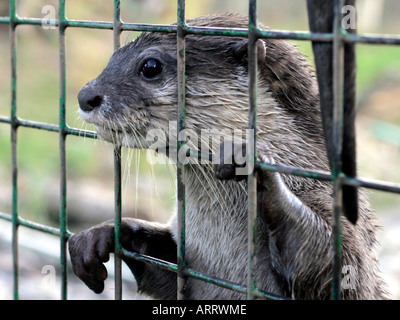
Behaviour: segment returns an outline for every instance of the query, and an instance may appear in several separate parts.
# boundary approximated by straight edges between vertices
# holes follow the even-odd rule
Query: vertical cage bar
[[[344,0],[335,0],[334,6],[333,47],[333,97],[334,101],[333,120],[333,133],[334,159],[332,169],[334,191],[334,215],[333,230],[334,257],[332,270],[333,274],[332,289],[331,298],[335,300],[340,299],[341,287],[341,251],[342,247],[341,222],[341,217],[343,213],[342,201],[343,193],[343,186],[341,177],[343,176],[342,169],[342,160],[343,123],[344,109],[343,111],[344,83],[344,42],[342,38],[343,32],[341,21],[341,10],[344,5]]]
[[[66,249],[68,236],[67,231],[66,210],[67,212],[67,184],[66,161],[66,138],[67,134],[66,113],[66,68],[65,45],[66,15],[65,17],[65,0],[59,0],[59,57],[60,79],[59,108],[59,141],[60,163],[60,211],[59,215],[60,225],[60,250],[61,284],[61,299],[66,300],[67,298],[67,256]]]
[[[121,164],[121,146],[114,146],[114,190],[115,194],[114,198],[115,218],[115,223],[114,227],[115,233],[114,268],[115,274],[115,300],[122,300],[122,270],[121,251],[122,247],[120,239],[121,227],[122,211]],[[120,46],[121,23],[120,8],[120,0],[114,0],[113,30],[114,50],[117,50]]]
[[[122,270],[121,251],[122,247],[120,239],[121,227],[122,211],[121,180],[121,147],[115,145],[114,150],[114,204],[115,216],[114,220],[115,239],[114,262],[115,281],[114,282],[115,288],[115,292],[114,296],[116,300],[122,300]]]
[[[249,161],[255,162],[256,156],[256,138],[257,116],[257,50],[256,46],[257,36],[257,0],[249,0],[249,26],[248,49],[249,101],[249,128],[252,135],[250,141],[248,141],[248,147]],[[256,222],[257,216],[257,189],[256,174],[254,170],[251,174],[248,175],[248,278],[247,293],[248,299],[254,299],[256,294],[257,286],[255,276],[256,250],[256,230],[257,226]]]
[[[17,106],[17,46],[16,29],[17,23],[16,0],[10,0],[9,4],[10,24],[11,72],[11,145],[12,167],[12,244],[13,266],[13,297],[15,300],[19,299],[19,274],[18,251],[18,179],[17,146],[17,131],[18,127]]]
[[[178,155],[183,143],[179,141],[179,132],[185,128],[185,113],[186,109],[185,94],[185,87],[186,83],[185,74],[185,29],[186,25],[185,18],[185,0],[178,0],[177,37],[177,57],[178,79],[178,100],[177,113],[178,117],[177,122],[177,139]],[[179,161],[179,157],[177,157],[177,179],[178,219],[178,230],[179,234],[178,249],[177,253],[178,257],[177,298],[180,299],[185,299],[186,277],[184,274],[184,269],[186,268],[185,245],[185,222],[186,218],[185,201],[185,166]]]

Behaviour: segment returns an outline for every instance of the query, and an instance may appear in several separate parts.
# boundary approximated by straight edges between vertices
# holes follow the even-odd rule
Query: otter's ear
[[[248,60],[248,41],[247,39],[239,42],[234,45],[233,50],[233,54],[235,59],[242,62],[247,64]],[[256,43],[257,51],[257,58],[258,64],[260,64],[265,60],[266,54],[265,42],[263,40],[259,39],[258,39]]]

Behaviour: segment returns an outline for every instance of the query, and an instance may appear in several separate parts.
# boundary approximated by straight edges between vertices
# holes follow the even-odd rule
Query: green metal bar
[[[114,200],[115,214],[115,241],[114,260],[115,282],[115,300],[122,300],[122,264],[121,255],[122,245],[120,240],[121,232],[122,206],[121,173],[121,146],[114,146],[114,188],[115,196]],[[121,23],[120,4],[120,0],[114,0],[113,29],[114,50],[117,50],[120,46]]]
[[[0,123],[4,123],[11,124],[11,118],[6,116],[1,116],[0,114]]]
[[[18,221],[19,225],[30,228],[31,229],[43,232],[48,234],[55,235],[61,237],[63,234],[60,229],[51,227],[25,219],[19,217]],[[66,236],[67,236],[68,239],[72,234],[68,232]]]
[[[302,177],[324,181],[333,181],[333,175],[321,172],[305,170],[294,167],[272,164],[264,163],[256,160],[255,167],[258,170],[262,170],[278,172]],[[371,189],[387,192],[395,193],[400,194],[400,184],[393,183],[388,181],[380,181],[371,179],[363,178],[358,178],[342,176],[341,181],[342,184]]]
[[[186,241],[185,236],[186,209],[185,188],[185,166],[177,159],[177,197],[178,203],[177,207],[178,213],[178,250],[177,254],[178,266],[177,289],[178,299],[185,299],[186,281],[186,276],[184,271],[187,266],[186,261],[185,245]],[[185,16],[185,0],[178,0],[178,10],[177,14],[178,18],[177,27],[177,57],[178,79],[178,102],[177,113],[178,117],[177,122],[177,142],[178,150],[182,147],[183,143],[178,139],[179,135],[179,132],[185,128],[185,114],[186,110],[185,91],[186,82],[185,69],[185,36],[186,34],[184,29],[186,25]]]
[[[139,261],[152,264],[157,266],[163,269],[168,270],[174,272],[178,272],[178,268],[177,264],[172,263],[162,260],[149,256],[126,250],[126,249],[122,248],[121,251],[121,255],[124,257],[134,259],[138,261]]]
[[[257,111],[257,49],[256,45],[257,39],[257,4],[256,0],[249,0],[249,25],[248,50],[249,102],[249,122],[248,126],[252,135],[251,139],[248,143],[248,149],[249,161],[254,162],[256,158]],[[256,243],[257,217],[257,183],[255,170],[250,174],[248,176],[248,272],[247,295],[247,299],[255,299],[257,287],[255,275],[255,267],[257,247]]]
[[[333,34],[317,33],[312,33],[305,31],[266,30],[258,29],[259,38],[290,39],[288,40],[311,41],[332,42]],[[344,33],[342,37],[344,42],[369,44],[392,45],[396,45],[400,44],[400,37],[386,34],[356,34]],[[213,27],[206,27],[186,26],[184,29],[187,34],[194,34],[222,36],[237,36],[248,37],[248,30],[240,28],[230,28],[232,29]],[[121,31],[139,31],[162,32],[177,32],[177,26],[151,24],[121,23]],[[65,22],[67,27],[102,29],[113,30],[113,22],[80,20],[71,20],[67,19]],[[38,18],[33,18],[17,17],[16,24],[27,25],[42,25],[42,19]],[[8,17],[0,17],[0,24],[10,24],[10,18]],[[59,26],[59,21],[55,20],[55,26]]]
[[[332,181],[332,175],[327,173],[302,169],[295,167],[266,163],[257,160],[254,167],[258,170],[266,170],[313,179],[324,181]],[[398,184],[387,181],[380,181],[371,179],[344,177],[342,183],[348,185],[373,189],[385,192],[400,193],[400,185]],[[59,132],[59,126],[57,125],[33,121],[17,118],[18,126],[32,128],[54,132]],[[93,131],[84,130],[76,128],[67,127],[66,134],[87,138],[96,139],[98,138],[97,133]],[[0,116],[0,123],[4,123],[11,124],[11,120],[10,117]],[[209,160],[212,161],[212,156]]]
[[[115,216],[114,221],[115,241],[114,256],[115,290],[115,300],[122,300],[122,264],[121,257],[122,245],[120,239],[121,235],[122,205],[121,174],[121,147],[115,146],[114,149],[114,211]]]
[[[49,234],[59,236],[61,235],[60,229],[51,227],[19,217],[17,222],[19,226],[23,226],[31,229],[43,232]],[[14,217],[10,214],[4,213],[5,212],[0,212],[0,219],[1,219],[12,222]],[[73,233],[67,232],[67,237],[69,238],[72,234]]]
[[[51,124],[42,122],[34,121],[18,118],[13,121],[19,126],[36,129],[43,130],[53,132],[60,132],[60,126],[55,124]],[[96,132],[92,131],[75,128],[73,128],[66,126],[64,129],[66,135],[72,135],[87,138],[97,139],[98,137]],[[4,123],[11,124],[12,121],[10,117],[0,116],[0,123]]]
[[[149,32],[153,32],[172,33],[176,33],[178,28],[176,25],[172,25],[152,24],[147,24],[127,23],[122,23],[120,28],[124,31],[128,31]]]
[[[255,168],[258,170],[267,171],[271,171],[303,177],[325,181],[332,181],[332,177],[329,173],[308,170],[300,169],[300,168],[281,165],[266,163],[256,160],[255,164]]]
[[[92,131],[75,128],[67,127],[66,130],[66,134],[70,135],[77,136],[85,138],[98,139],[98,136],[96,132]]]
[[[247,287],[236,283],[215,277],[210,276],[190,268],[185,268],[184,271],[185,275],[200,280],[207,282],[229,289],[243,293],[247,293]],[[171,271],[176,273],[178,272],[178,268],[177,264],[172,263],[149,256],[129,251],[122,249],[121,253],[125,257],[137,260],[146,263],[152,264],[160,268]],[[285,297],[262,291],[257,290],[257,296],[275,300],[287,300],[287,298]]]
[[[271,300],[292,300],[292,299],[272,293],[266,292],[257,288],[254,294],[256,297]]]
[[[343,121],[344,112],[343,108],[344,84],[344,43],[342,39],[343,32],[341,24],[341,10],[344,5],[344,0],[335,0],[334,7],[334,24],[333,28],[334,32],[333,45],[333,94],[334,98],[333,123],[333,143],[335,150],[334,159],[332,168],[334,205],[334,217],[332,229],[333,235],[334,257],[332,269],[333,275],[331,299],[338,300],[341,298],[341,270],[342,244],[341,217],[343,213],[342,201],[343,193],[343,185],[342,161]]]
[[[379,181],[371,179],[363,178],[346,177],[342,177],[342,183],[346,185],[349,185],[358,187],[362,187],[366,188],[380,191],[393,193],[400,194],[400,185],[398,184],[386,181]]]
[[[66,21],[65,12],[65,0],[59,0],[59,57],[60,79],[59,108],[59,141],[60,163],[60,211],[59,215],[60,233],[60,265],[61,269],[60,273],[61,279],[61,299],[66,300],[67,298],[67,248],[66,250],[68,236],[67,238],[67,189],[66,156],[66,138],[67,134],[66,115],[66,67],[65,32],[66,28],[65,19]]]
[[[350,43],[374,44],[385,45],[399,45],[400,43],[400,37],[398,36],[387,35],[383,34],[379,35],[373,34],[353,34],[345,32],[343,36],[343,41]]]
[[[10,16],[10,25],[11,73],[11,114],[10,118],[11,130],[12,177],[12,243],[13,265],[13,296],[15,300],[19,299],[19,274],[18,251],[18,225],[19,227],[18,218],[18,165],[17,142],[17,131],[18,127],[17,116],[17,52],[16,23],[17,16],[16,7],[16,0],[10,0],[9,4]]]
[[[229,281],[215,277],[210,276],[197,271],[190,268],[186,268],[185,272],[188,276],[225,288],[246,294],[248,291],[248,287]],[[289,300],[285,297],[255,289],[253,292],[254,298],[258,297],[261,298],[266,298],[272,300]]]
[[[8,214],[6,213],[0,212],[0,219],[1,219],[11,222],[13,221],[13,217],[12,214]]]
[[[85,28],[96,29],[100,29],[113,30],[114,25],[113,22],[92,21],[78,20],[68,20],[67,22],[67,26],[70,27]]]
[[[333,34],[325,33],[312,33],[305,31],[266,30],[258,30],[259,37],[264,38],[287,39],[296,40],[311,41],[332,42]],[[345,32],[343,35],[343,41],[348,42],[370,44],[393,45],[400,44],[400,37],[386,34],[352,34]],[[248,30],[241,28],[231,28],[231,29],[215,27],[207,27],[185,26],[185,30],[187,34],[196,34],[216,36],[237,36],[248,37]],[[126,23],[121,23],[121,31],[139,31],[162,32],[177,32],[177,26],[173,25]],[[95,29],[104,29],[113,30],[113,22],[81,20],[70,20],[65,20],[66,27],[88,28]],[[14,24],[29,25],[42,25],[42,18],[33,18],[17,17]],[[10,17],[0,17],[0,24],[10,24]],[[59,20],[54,20],[55,26],[59,26]]]
[[[61,130],[60,129],[59,125],[43,123],[29,120],[26,120],[18,118],[16,121],[17,121],[20,126],[32,128],[45,130],[54,132],[58,132]]]
[[[19,126],[54,132],[60,132],[60,126],[55,124],[51,124],[42,122],[34,121],[18,118],[13,121]],[[92,131],[75,128],[73,128],[66,126],[64,129],[66,135],[72,135],[87,138],[97,139],[98,137],[96,132]],[[11,124],[12,122],[11,117],[0,116],[0,123],[4,123]]]

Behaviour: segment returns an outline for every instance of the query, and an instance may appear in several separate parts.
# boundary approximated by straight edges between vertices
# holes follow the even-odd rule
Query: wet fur
[[[259,211],[256,277],[260,289],[298,299],[328,299],[330,295],[332,256],[332,190],[330,183],[270,172],[259,177]],[[87,84],[82,90],[96,90],[105,97],[102,107],[90,113],[81,112],[83,120],[94,123],[98,132],[105,140],[134,148],[148,148],[145,138],[148,129],[156,128],[168,130],[168,122],[177,118],[176,34],[144,33],[134,41],[115,52],[108,65],[98,78]],[[258,97],[258,153],[261,160],[308,169],[329,171],[320,116],[317,84],[308,62],[291,43],[283,40],[263,40],[266,56],[259,66]],[[245,285],[247,281],[247,204],[246,182],[222,181],[216,178],[213,165],[186,165],[186,256],[189,267],[204,273]],[[187,103],[186,126],[197,131],[204,128],[230,129],[247,127],[248,93],[246,55],[236,55],[240,43],[246,44],[243,38],[188,35],[186,39]],[[386,297],[385,285],[380,277],[375,250],[377,245],[375,223],[364,196],[360,193],[360,216],[356,226],[343,219],[343,265],[351,265],[357,270],[356,289],[342,289],[342,297],[348,299],[380,299]],[[149,254],[174,262],[177,237],[176,216],[165,226],[123,218],[125,246],[129,248],[138,225],[149,234],[156,234],[148,244],[131,247],[140,253]],[[70,242],[70,251],[75,272],[90,286],[96,285],[89,274],[92,266],[99,267],[95,252],[86,250],[83,243],[101,243],[107,236],[109,251],[112,251],[110,231],[113,225],[100,225],[73,236]],[[176,274],[127,259],[126,263],[131,267],[142,291],[157,298],[172,299],[176,298]],[[193,299],[245,299],[246,295],[188,277],[187,296]],[[228,14],[203,17],[188,21],[192,26],[247,27],[247,18]],[[163,77],[151,83],[142,80],[138,77],[141,60],[152,56],[159,57],[165,65]],[[175,240],[161,250],[157,244],[157,234]],[[146,244],[146,238],[141,238],[140,243]],[[86,260],[80,257],[89,256]]]

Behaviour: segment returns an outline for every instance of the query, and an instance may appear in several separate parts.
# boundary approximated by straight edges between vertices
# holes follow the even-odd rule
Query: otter
[[[333,248],[332,231],[332,183],[269,171],[259,171],[257,175],[258,186],[257,241],[255,276],[259,289],[294,299],[329,299],[331,295]],[[145,137],[149,129],[168,130],[169,121],[177,120],[177,59],[175,34],[145,32],[135,40],[115,51],[102,73],[83,87],[78,95],[81,117],[86,121],[94,124],[99,136],[110,142],[132,148],[149,148],[149,142]],[[257,156],[262,161],[320,171],[329,171],[319,107],[319,93],[313,70],[307,60],[290,41],[273,39],[257,39],[258,74]],[[188,266],[203,273],[244,285],[247,283],[247,215],[248,209],[247,180],[231,174],[234,165],[190,163],[185,166],[186,220],[186,258]],[[247,39],[239,37],[207,36],[188,34],[186,40],[186,127],[196,131],[214,128],[221,130],[246,129],[248,122],[248,88]],[[376,251],[376,225],[365,196],[360,192],[358,221],[355,225],[342,218],[342,265],[353,269],[351,286],[342,286],[341,299],[385,299],[387,295],[385,284],[380,275]],[[74,273],[94,292],[101,293],[108,273],[104,265],[114,248],[114,222],[108,221],[70,236],[69,250]],[[123,247],[128,250],[176,263],[178,234],[176,215],[166,225],[132,218],[122,218],[121,239]],[[177,274],[127,257],[123,259],[132,272],[141,292],[157,299],[175,299],[177,294]],[[192,299],[246,299],[245,294],[189,277],[187,281],[186,297]],[[187,21],[190,25],[214,27],[248,27],[248,18],[235,14],[208,15]],[[233,147],[230,154],[233,159],[240,148]]]

